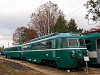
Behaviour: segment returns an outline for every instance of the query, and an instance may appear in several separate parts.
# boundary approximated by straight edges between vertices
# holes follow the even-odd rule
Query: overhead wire
[[[66,15],[67,16],[72,14],[83,8],[85,6],[83,6],[79,8],[75,10],[74,10]]]
[[[78,11],[84,7],[85,6],[81,6],[81,7],[75,10],[74,10],[66,15],[67,16],[68,16]],[[35,8],[33,12],[37,11],[36,10],[43,1],[44,0],[41,0],[37,6]],[[21,25],[23,25],[29,17],[29,15],[23,22]],[[47,1],[48,1],[49,0],[47,0]]]
[[[43,1],[44,0],[41,0],[38,5],[37,4],[33,12],[35,12],[38,7]],[[25,18],[21,25],[22,26],[30,16],[26,17],[26,20]]]

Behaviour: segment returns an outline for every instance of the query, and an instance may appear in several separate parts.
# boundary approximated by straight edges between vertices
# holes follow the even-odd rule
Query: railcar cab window
[[[63,48],[67,47],[67,43],[66,38],[62,38],[62,48]]]
[[[79,39],[80,45],[81,47],[85,46],[85,40],[83,39]]]
[[[71,47],[77,47],[78,45],[78,39],[74,38],[69,38],[68,41],[68,46]]]

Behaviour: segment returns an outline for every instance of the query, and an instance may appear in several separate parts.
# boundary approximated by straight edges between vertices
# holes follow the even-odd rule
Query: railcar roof
[[[61,33],[58,35],[55,36],[58,37],[69,37],[67,38],[72,37],[78,37],[76,38],[81,37],[83,37],[83,35],[79,33]]]
[[[67,38],[83,38],[84,36],[82,34],[78,33],[59,33],[59,34],[45,38],[42,39],[42,37],[40,40],[36,40],[36,41],[33,39],[34,40],[27,43],[26,44],[34,43],[46,40],[53,39],[66,37]],[[24,43],[23,45],[25,45]]]
[[[87,37],[85,38],[96,37],[100,37],[100,33],[96,32],[98,33],[91,33],[83,35]]]

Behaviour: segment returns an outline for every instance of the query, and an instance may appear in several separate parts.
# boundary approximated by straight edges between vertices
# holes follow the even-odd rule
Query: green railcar
[[[76,33],[60,33],[58,34],[51,34],[37,38],[38,39],[34,39],[29,42],[25,44],[23,44],[23,51],[21,53],[21,58],[26,58],[27,62],[28,61],[39,63],[43,63],[56,66],[60,68],[77,68],[83,65],[84,61],[84,56],[87,56],[87,49],[85,45],[85,43],[84,36],[80,34]]]
[[[85,34],[85,38],[86,36],[85,40],[88,51],[89,49],[89,54],[90,62],[88,63],[93,64],[100,64],[100,33],[96,32],[97,33],[93,33]]]
[[[4,54],[7,58],[21,58],[22,45],[15,45],[17,46],[14,46],[6,48],[5,47]]]

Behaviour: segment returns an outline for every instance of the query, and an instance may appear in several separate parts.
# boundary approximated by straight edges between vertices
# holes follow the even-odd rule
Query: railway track
[[[30,62],[22,61],[22,60],[8,59],[3,56],[0,56],[0,60],[4,60],[6,62],[6,64],[9,64],[12,65],[12,63],[14,68],[16,68],[17,65],[17,69],[22,70],[25,69],[25,70],[35,70],[38,71],[43,74],[42,75],[44,74],[44,75],[84,75],[85,74],[87,75],[87,73],[83,71],[74,71],[74,72],[68,72],[64,70],[60,70],[55,68],[49,67],[48,66],[43,66],[44,65],[34,64],[34,63],[30,63]],[[89,68],[89,72],[88,72],[88,75],[100,75],[100,69],[97,68],[95,69],[95,68]],[[25,67],[23,68],[23,67]],[[18,65],[19,65],[19,66]],[[41,75],[41,74],[40,75]]]

